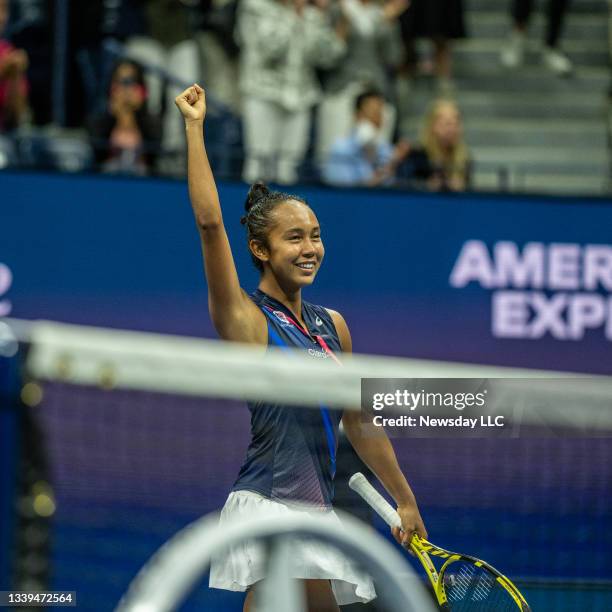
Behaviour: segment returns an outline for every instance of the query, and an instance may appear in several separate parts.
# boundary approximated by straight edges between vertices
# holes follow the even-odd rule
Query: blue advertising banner
[[[590,199],[477,195],[434,195],[372,190],[338,190],[309,187],[294,190],[308,200],[321,221],[326,252],[325,262],[313,287],[304,292],[305,299],[340,310],[350,325],[356,351],[404,356],[612,374],[612,200]],[[2,222],[0,229],[0,315],[4,315],[215,337],[207,312],[207,299],[198,240],[184,182],[87,176],[5,173],[1,174]],[[247,292],[257,287],[257,275],[247,251],[244,229],[239,222],[247,186],[239,184],[220,184],[219,191],[241,281]]]
[[[612,374],[612,200],[471,194],[428,194],[373,190],[340,190],[310,187],[294,189],[311,204],[321,223],[326,256],[315,283],[304,291],[304,299],[342,311],[352,331],[354,349],[359,352],[592,373]],[[76,590],[82,610],[113,609],[140,568],[156,549],[192,520],[222,506],[241,465],[249,436],[249,418],[243,402],[68,385],[58,381],[45,385],[42,404],[30,410],[42,436],[57,508],[52,519],[51,586],[56,590]],[[210,321],[200,247],[185,182],[169,180],[0,172],[0,315],[208,337],[216,336]],[[433,541],[484,558],[518,580],[533,610],[610,610],[610,501],[611,463],[609,439],[553,435],[547,438],[471,439],[449,436],[438,444],[429,439],[394,440],[396,453],[411,482]],[[259,282],[240,223],[247,186],[221,183],[219,190],[225,221],[243,287],[250,292]],[[243,594],[208,589],[206,576],[185,610],[242,611]],[[4,453],[17,467],[18,452],[9,439],[18,426],[4,418]],[[6,505],[0,531],[11,533],[13,513]],[[349,463],[337,479],[340,485],[355,468]],[[0,488],[11,495],[13,485],[7,480]]]

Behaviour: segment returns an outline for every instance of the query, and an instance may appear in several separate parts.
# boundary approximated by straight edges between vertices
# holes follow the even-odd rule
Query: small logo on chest
[[[292,324],[287,317],[282,311],[275,310],[274,312],[273,310],[273,315],[280,321],[283,327],[290,327],[293,325]]]

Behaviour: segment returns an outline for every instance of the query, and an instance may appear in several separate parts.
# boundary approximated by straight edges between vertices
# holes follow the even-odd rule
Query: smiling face
[[[319,223],[313,211],[306,204],[293,200],[288,200],[276,206],[273,212],[273,223],[267,237],[267,246],[253,241],[249,245],[253,253],[264,263],[264,275],[271,274],[275,277],[279,285],[288,289],[297,289],[312,283],[321,264],[324,252]]]

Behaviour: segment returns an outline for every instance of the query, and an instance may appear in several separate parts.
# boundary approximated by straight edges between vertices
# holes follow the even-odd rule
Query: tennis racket
[[[430,580],[438,602],[442,609],[454,612],[517,612],[531,612],[527,602],[514,584],[506,577],[487,563],[474,557],[452,552],[441,548],[414,534],[410,543],[410,547],[424,568]],[[401,528],[401,520],[394,508],[383,498],[361,473],[355,473],[349,481],[349,486],[359,494],[385,521],[391,527]],[[438,571],[430,556],[445,560]]]

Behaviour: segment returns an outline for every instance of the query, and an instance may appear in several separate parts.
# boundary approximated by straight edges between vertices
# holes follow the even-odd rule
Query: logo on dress
[[[319,316],[317,316],[315,320],[316,325],[318,326],[322,326],[323,324],[323,322]]]
[[[280,320],[281,324],[285,327],[286,326],[292,326],[292,324],[287,317],[282,311],[275,310],[273,313],[276,317],[276,318]]]

